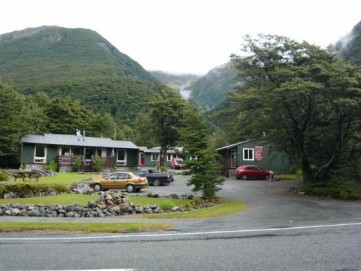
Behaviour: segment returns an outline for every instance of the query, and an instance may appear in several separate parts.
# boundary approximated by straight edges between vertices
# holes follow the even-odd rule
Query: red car
[[[265,169],[255,165],[243,165],[239,167],[238,167],[235,172],[235,177],[238,179],[248,180],[249,179],[253,179],[257,180],[262,179],[272,179],[274,174],[272,171]]]
[[[183,159],[179,158],[174,158],[172,161],[172,169],[180,169],[184,168],[185,164],[184,166],[184,162]]]

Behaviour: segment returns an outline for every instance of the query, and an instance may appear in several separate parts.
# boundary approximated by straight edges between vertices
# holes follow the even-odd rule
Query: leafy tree
[[[104,114],[95,114],[94,119],[92,130],[94,131],[94,136],[105,137],[116,139],[116,131],[119,129],[117,124],[114,120],[110,114],[106,113]]]
[[[192,191],[196,192],[201,191],[203,198],[207,199],[211,199],[215,198],[216,192],[222,189],[218,186],[222,185],[225,180],[221,175],[221,164],[217,163],[218,155],[213,145],[209,145],[205,148],[199,149],[197,152],[197,159],[187,163],[192,169],[192,177],[187,183],[188,186],[194,185]],[[206,138],[201,138],[198,140],[205,142]]]
[[[19,167],[20,147],[20,143],[21,137],[27,134],[38,132],[41,128],[43,117],[41,109],[28,97],[20,94],[13,90],[12,86],[3,84],[0,83],[0,118],[1,122],[0,129],[0,166],[5,167]]]
[[[199,151],[207,148],[207,139],[211,131],[211,130],[205,119],[198,111],[195,107],[189,105],[185,108],[183,120],[184,124],[178,131],[180,136],[178,141],[178,145],[183,147],[184,151],[184,155],[189,157],[192,156],[199,155]]]
[[[143,112],[138,115],[136,119],[133,127],[135,132],[133,139],[132,137],[133,142],[139,146],[143,146],[152,147],[157,145],[157,141],[155,135],[154,137],[155,130],[154,132],[155,127],[154,123],[152,121],[151,116],[149,112]]]
[[[45,108],[45,113],[47,117],[48,121],[46,126],[47,132],[63,134],[73,134],[76,129],[86,130],[88,134],[94,134],[93,126],[95,117],[95,115],[80,104],[77,100],[73,100],[69,97],[61,98],[63,97],[57,97],[52,99],[50,104]]]
[[[247,36],[243,50],[246,54],[245,58],[233,54],[232,61],[244,83],[238,90],[238,93],[231,93],[229,114],[234,118],[234,132],[240,138],[259,137],[263,135],[280,149],[287,152],[292,157],[302,170],[304,181],[310,183],[329,180],[331,176],[331,170],[340,167],[344,161],[342,157],[352,149],[354,153],[361,151],[350,147],[351,142],[355,143],[356,134],[360,133],[361,115],[361,72],[359,68],[343,61],[326,51],[305,42],[299,43],[284,37],[265,35],[261,35],[255,40]]]
[[[216,192],[220,190],[219,185],[223,184],[224,179],[221,175],[221,168],[219,163],[217,163],[218,155],[215,149],[215,145],[212,143],[214,138],[210,127],[203,116],[199,114],[195,107],[187,106],[185,110],[184,119],[184,125],[179,130],[180,137],[178,144],[183,147],[183,154],[187,157],[196,157],[197,159],[186,160],[186,165],[191,168],[193,174],[191,178],[187,183],[187,186],[194,185],[192,191],[196,192],[201,191],[204,198],[211,199],[215,197]]]
[[[167,150],[171,147],[175,145],[179,138],[179,128],[183,126],[184,110],[186,106],[186,103],[176,91],[169,89],[165,89],[158,94],[149,104],[150,108],[150,118],[153,125],[152,131],[156,139],[157,144],[159,144],[160,148],[160,166],[164,166],[164,159],[165,159]]]

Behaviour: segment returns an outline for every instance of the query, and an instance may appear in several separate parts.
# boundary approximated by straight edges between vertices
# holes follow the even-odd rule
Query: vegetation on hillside
[[[106,113],[112,116],[119,126],[130,125],[143,107],[147,106],[148,101],[165,86],[161,84],[150,74],[146,71],[136,62],[126,55],[120,52],[106,40],[94,31],[83,29],[70,29],[58,27],[46,27],[32,28],[14,32],[0,36],[0,73],[2,81],[11,83],[18,92],[25,94],[34,95],[40,91],[46,93],[49,97],[68,96],[78,101],[89,110],[102,114]]]
[[[351,32],[339,41],[336,44],[334,49],[343,59],[355,64],[361,66],[361,20],[352,30]]]
[[[193,84],[188,88],[192,90],[191,95],[191,100],[199,106],[202,111],[208,111],[216,108],[227,99],[226,91],[231,91],[236,85],[236,72],[230,62],[222,66],[214,68],[203,77],[193,83]]]

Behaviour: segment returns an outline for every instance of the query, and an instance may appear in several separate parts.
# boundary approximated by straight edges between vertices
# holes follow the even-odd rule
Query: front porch
[[[100,169],[104,170],[105,169],[111,169],[113,165],[112,162],[114,157],[110,156],[101,156],[103,157],[97,156],[96,158],[86,159],[81,155],[59,155],[57,160],[58,164],[59,172],[67,172],[76,170],[86,172],[94,172],[99,170]]]

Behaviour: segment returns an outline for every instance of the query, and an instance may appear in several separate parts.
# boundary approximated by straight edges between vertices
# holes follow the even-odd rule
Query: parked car
[[[94,180],[90,182],[89,186],[95,190],[96,192],[104,190],[115,189],[126,189],[126,191],[130,193],[135,191],[137,192],[144,188],[149,186],[147,178],[138,176],[131,172],[116,172],[108,175],[104,178]]]
[[[261,167],[254,165],[243,165],[239,167],[238,167],[235,172],[235,176],[237,179],[241,179],[245,180],[250,179],[272,179],[274,175],[274,173],[270,170],[261,168]]]
[[[136,172],[135,173],[137,176],[146,177],[150,185],[156,186],[169,184],[174,181],[174,177],[172,174],[168,173],[166,173],[158,172],[152,169],[140,169]]]
[[[183,159],[181,158],[173,158],[171,162],[171,165],[172,169],[180,169],[184,168],[185,165]]]

